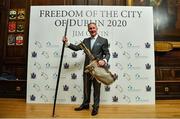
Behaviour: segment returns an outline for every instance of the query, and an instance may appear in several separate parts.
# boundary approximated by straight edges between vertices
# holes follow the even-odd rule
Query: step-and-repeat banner
[[[27,88],[27,103],[54,103],[54,98],[56,85],[60,60],[62,47],[62,39],[64,35],[67,20],[68,18],[69,23],[67,32],[67,36],[71,43],[77,44],[89,35],[87,28],[87,24],[94,21],[98,27],[98,31],[99,35],[108,39],[111,56],[109,62],[109,70],[113,73],[117,74],[118,78],[112,85],[106,85],[102,84],[101,89],[101,104],[155,104],[155,78],[154,49],[153,18],[152,7],[103,6],[31,6],[30,19],[29,41],[28,54]],[[57,98],[57,103],[66,104],[78,104],[82,103],[83,97],[83,76],[82,76],[84,61],[84,55],[83,51],[73,51],[67,48],[65,48]]]

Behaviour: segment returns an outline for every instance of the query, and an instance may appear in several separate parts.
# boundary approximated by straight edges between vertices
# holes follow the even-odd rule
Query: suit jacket
[[[86,46],[91,52],[95,58],[100,59],[106,59],[108,61],[110,57],[110,55],[108,47],[108,40],[100,36],[98,36],[93,46],[92,51],[91,48],[91,37],[87,38],[84,39],[83,42]],[[70,42],[70,45],[68,47],[73,50],[76,51],[81,50],[81,48],[77,45],[71,44]],[[85,61],[85,66],[89,64],[91,62],[89,62],[90,60],[88,56],[86,54]]]

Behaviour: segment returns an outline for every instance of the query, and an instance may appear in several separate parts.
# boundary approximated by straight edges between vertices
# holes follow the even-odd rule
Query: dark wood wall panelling
[[[180,61],[180,50],[178,49],[174,49],[168,52],[156,52],[155,58],[156,68],[155,72],[156,74],[156,98],[159,99],[175,99],[180,98]]]
[[[2,56],[3,58],[3,53],[4,39],[6,31],[4,30],[6,27],[6,23],[7,23],[6,19],[7,15],[6,17],[6,12],[8,7],[7,6],[7,2],[6,4],[5,0],[0,0],[0,65],[1,67],[3,63]],[[2,72],[2,68],[0,68],[0,72]]]
[[[2,62],[2,66],[1,68],[2,72],[6,72],[10,73],[14,75],[19,79],[25,80],[26,78],[26,69],[27,45],[27,36],[28,30],[26,26],[24,29],[24,38],[23,42],[24,42],[22,46],[11,46],[7,45],[8,34],[8,22],[10,21],[9,18],[9,10],[12,9],[24,8],[26,12],[27,10],[27,1],[23,0],[18,0],[18,3],[17,0],[7,0],[5,1],[7,5],[7,10],[5,10],[6,16],[6,26],[3,30],[5,31],[4,35],[5,33],[3,44],[3,51]],[[27,24],[29,23],[25,21],[27,20],[26,18],[23,22],[25,23],[25,26],[29,25]],[[17,24],[17,20],[13,20],[16,22]],[[13,33],[16,35],[19,33]]]
[[[126,0],[71,0],[70,4],[71,3],[74,5],[126,5]]]
[[[4,8],[5,6],[5,0],[0,0],[0,8]]]
[[[64,5],[66,2],[66,0],[30,0],[30,5]]]
[[[30,0],[30,4],[33,5],[126,5],[126,0]]]
[[[7,74],[11,75],[12,80],[0,80],[0,97],[20,98],[25,98],[26,94],[26,80],[27,60],[27,53],[28,25],[29,25],[28,18],[29,13],[28,5],[28,1],[24,0],[0,0],[0,10],[1,8],[0,15],[1,20],[0,29],[0,56],[0,74],[4,76],[6,72],[6,76],[7,78]],[[19,33],[24,35],[23,45],[8,45],[8,41],[9,35],[12,35],[16,37]],[[25,19],[17,19],[17,13],[16,15],[16,19],[10,19],[9,14],[10,8],[15,10],[22,9],[20,8],[25,9],[26,15],[25,14]],[[15,22],[16,24],[16,28],[14,32],[9,32],[8,30],[9,22]],[[18,32],[17,29],[17,23],[19,22],[24,23],[24,31],[22,32]]]

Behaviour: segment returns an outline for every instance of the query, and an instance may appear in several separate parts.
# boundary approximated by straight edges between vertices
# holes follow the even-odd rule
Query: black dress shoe
[[[91,115],[94,116],[98,114],[98,108],[93,108]]]
[[[81,105],[81,106],[74,109],[75,111],[79,111],[87,109],[89,109],[89,105],[83,106],[85,105]]]

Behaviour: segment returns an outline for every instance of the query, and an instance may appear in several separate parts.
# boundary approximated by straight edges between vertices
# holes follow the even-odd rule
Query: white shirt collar
[[[91,37],[94,38],[96,40],[98,36],[98,33],[95,37]]]

